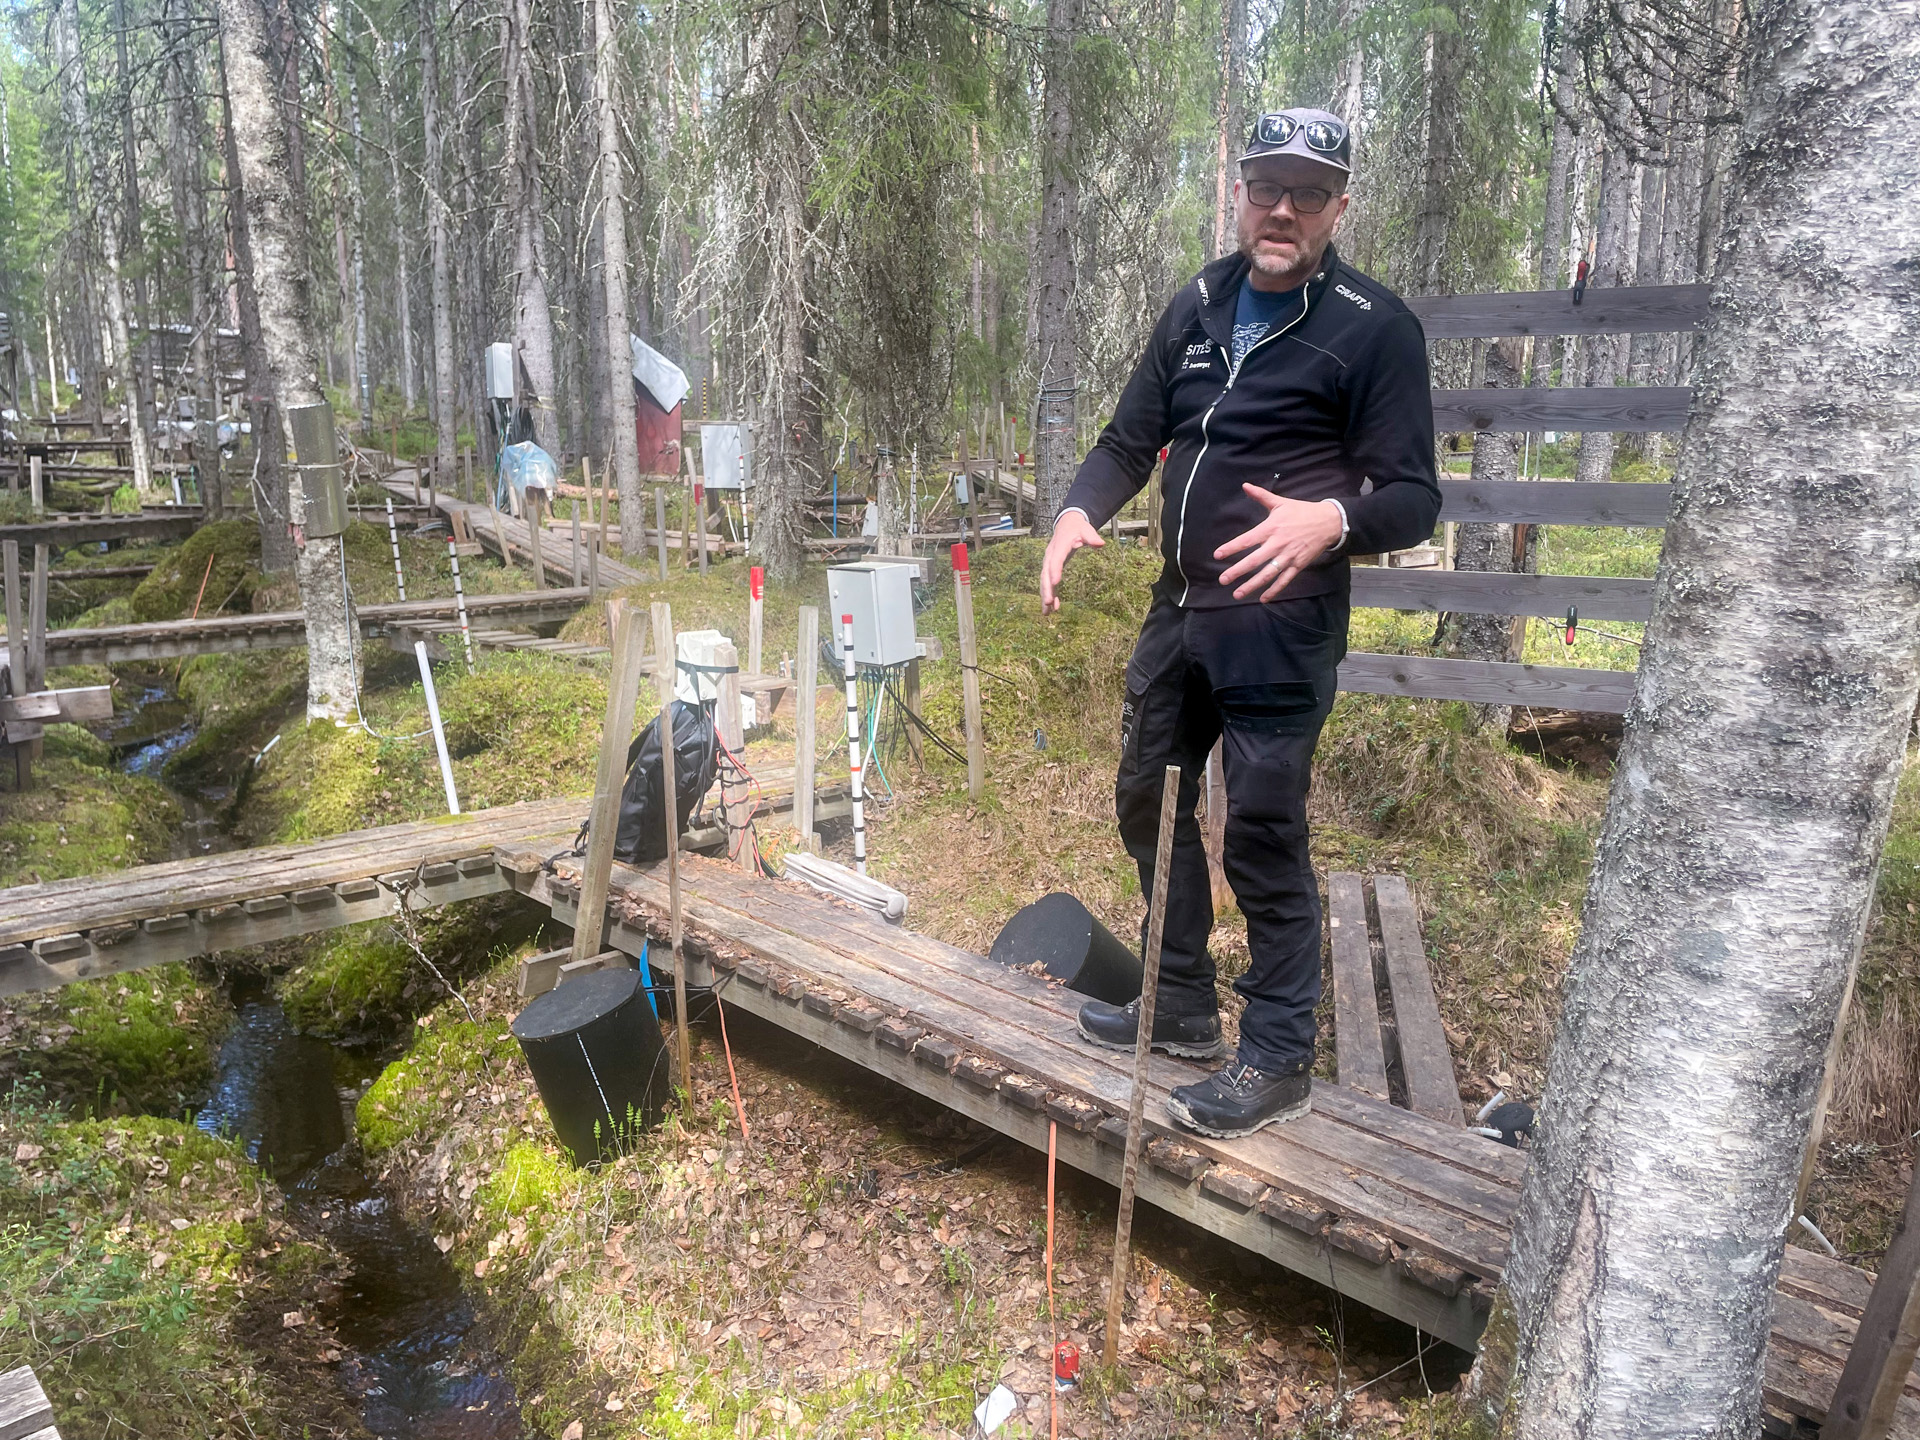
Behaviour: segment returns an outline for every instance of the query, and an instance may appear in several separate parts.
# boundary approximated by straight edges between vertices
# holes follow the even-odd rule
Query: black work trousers
[[[1309,854],[1306,809],[1313,751],[1336,692],[1336,669],[1346,652],[1349,601],[1339,594],[1198,610],[1155,599],[1128,666],[1116,801],[1121,838],[1139,868],[1142,890],[1151,899],[1164,767],[1177,764],[1182,770],[1163,938],[1158,1006],[1166,1013],[1207,1014],[1216,1010],[1215,966],[1206,946],[1214,919],[1208,870],[1195,808],[1207,758],[1216,739],[1224,737],[1224,868],[1248,925],[1251,964],[1234,986],[1247,1001],[1240,1027],[1239,1060],[1265,1070],[1283,1069],[1313,1057],[1316,1006],[1321,992],[1321,908]]]

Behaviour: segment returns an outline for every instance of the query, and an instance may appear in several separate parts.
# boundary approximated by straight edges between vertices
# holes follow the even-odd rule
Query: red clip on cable
[[[1569,647],[1574,646],[1578,621],[1577,606],[1570,606],[1565,621],[1565,644]]]

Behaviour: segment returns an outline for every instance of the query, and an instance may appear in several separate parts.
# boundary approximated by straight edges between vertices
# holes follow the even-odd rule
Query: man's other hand
[[[1058,591],[1067,562],[1072,553],[1083,547],[1104,548],[1105,541],[1083,513],[1076,509],[1062,512],[1056,519],[1053,531],[1044,556],[1041,577],[1042,614],[1057,611],[1059,607]]]
[[[1343,528],[1339,508],[1328,501],[1306,502],[1279,496],[1253,484],[1243,484],[1242,489],[1270,512],[1262,522],[1215,549],[1214,558],[1223,560],[1242,551],[1249,552],[1222,574],[1221,585],[1235,585],[1234,598],[1243,600],[1254,595],[1262,602],[1274,600],[1301,569],[1340,542]]]

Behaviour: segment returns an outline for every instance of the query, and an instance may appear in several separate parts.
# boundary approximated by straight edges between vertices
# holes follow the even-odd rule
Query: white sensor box
[[[842,653],[843,635],[842,616],[852,616],[854,658],[858,664],[881,666],[899,665],[918,657],[911,586],[919,568],[911,562],[899,563],[879,559],[833,567],[828,570],[830,608],[829,619],[836,654]]]

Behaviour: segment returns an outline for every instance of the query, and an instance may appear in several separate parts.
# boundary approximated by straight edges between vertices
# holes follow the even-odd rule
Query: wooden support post
[[[956,592],[956,608],[961,656],[969,796],[977,801],[983,792],[984,770],[984,749],[977,646],[974,621],[969,558],[966,543],[953,545],[951,552]]]
[[[813,605],[799,608],[795,677],[795,786],[793,815],[795,828],[802,842],[811,849],[817,846],[814,825],[816,778],[817,673],[819,653],[818,610]]]
[[[699,572],[703,577],[709,572],[709,540],[706,515],[706,489],[703,482],[696,480],[693,489],[694,507],[697,521],[698,537]]]
[[[599,580],[599,564],[600,550],[590,533],[588,540],[586,561],[587,565],[587,582],[591,597],[597,596]]]
[[[1144,1112],[1167,900],[1174,826],[1181,772],[1178,766],[1165,767],[1147,943],[1143,960],[1143,977],[1120,1192],[1104,1340],[1104,1362],[1115,1366],[1130,1266],[1131,1229],[1143,1130]]]
[[[572,585],[577,587],[583,583],[580,521],[577,503],[571,510],[571,535],[570,580]]]
[[[638,687],[643,671],[644,628],[630,608],[617,599],[608,605],[612,667],[588,833],[587,851],[581,877],[579,903],[571,956],[577,962],[599,954],[603,947],[607,898],[629,744],[633,731]]]
[[[1203,838],[1214,911],[1219,913],[1237,902],[1224,874],[1224,832],[1228,805],[1224,780],[1224,738],[1217,740],[1208,758],[1205,774],[1207,803],[1206,820]]]
[[[602,556],[610,555],[610,533],[609,528],[613,521],[613,483],[611,462],[602,469],[600,517],[601,523],[600,542]]]
[[[514,561],[511,545],[504,527],[504,513],[497,508],[492,510],[496,539],[501,552],[503,565],[511,567]]]
[[[1903,1215],[1893,1234],[1859,1324],[1846,1363],[1819,1431],[1823,1440],[1883,1440],[1890,1434],[1906,1379],[1920,1349],[1920,1170],[1916,1170]]]
[[[764,568],[759,566],[752,566],[749,573],[750,583],[750,595],[747,673],[756,676],[762,674],[764,607]]]
[[[687,1030],[687,1004],[684,962],[682,950],[683,921],[679,855],[679,823],[674,758],[672,710],[677,672],[677,660],[670,604],[654,601],[652,611],[658,689],[661,693],[663,784],[669,893],[669,953],[674,980],[676,1060],[680,1086],[689,1105],[692,1100],[690,1046]]]
[[[543,516],[544,506],[538,497],[541,492],[530,488],[526,496],[524,515],[528,525],[530,557],[536,589],[546,589],[547,583],[543,560]]]
[[[29,458],[29,489],[32,512],[36,515],[44,514],[45,504],[44,483],[42,457],[36,454]]]
[[[469,503],[475,503],[474,485],[473,454],[471,447],[463,447],[461,452],[464,477],[463,498]]]
[[[426,502],[429,512],[429,519],[437,508],[437,457],[427,457],[427,487]]]
[[[659,576],[664,583],[669,577],[667,550],[666,527],[666,505],[664,487],[656,484],[653,488],[655,515],[655,530],[658,558]]]
[[[922,666],[920,658],[916,657],[905,663],[903,683],[905,705],[916,717],[921,713],[922,679]],[[905,730],[911,760],[917,768],[924,765],[923,743],[918,726],[909,721],[906,725]]]
[[[1814,1178],[1824,1131],[1824,1125],[1836,1082],[1838,1064],[1847,1031],[1856,985],[1860,958],[1857,951],[1849,969],[1834,1027],[1829,1041],[1822,1078],[1816,1096],[1808,1139],[1803,1155],[1791,1215],[1795,1219],[1806,1213],[1808,1197]]]
[[[588,535],[589,547],[594,544],[594,533],[591,527],[594,519],[594,490],[590,460],[587,456],[583,455],[581,459],[583,485],[587,509]]]
[[[963,421],[960,434],[960,481],[962,493],[963,535],[969,535],[973,545],[977,550],[980,543],[977,510],[969,452],[966,422]]]
[[[741,832],[751,832],[752,810],[748,787],[735,768],[723,762],[721,785],[721,810],[731,854],[740,868],[750,874],[756,873],[753,840],[750,833],[735,835]],[[721,743],[736,757],[742,753],[744,742],[738,651],[731,641],[724,641],[714,647],[714,664],[725,669],[731,666],[731,672],[718,676],[715,719]]]
[[[0,563],[4,568],[4,602],[8,641],[8,656],[11,693],[17,695],[28,693],[27,670],[26,607],[19,560],[19,541],[9,539],[0,543]]]
[[[34,560],[28,600],[27,629],[28,654],[27,659],[26,690],[32,693],[45,689],[49,546],[43,542],[34,545]]]

